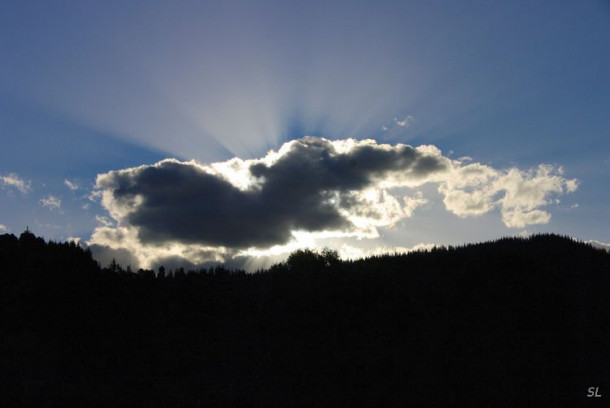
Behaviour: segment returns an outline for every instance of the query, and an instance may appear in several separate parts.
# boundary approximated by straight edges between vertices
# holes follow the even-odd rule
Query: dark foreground
[[[341,262],[331,253],[295,252],[288,262],[254,275],[219,268],[188,273],[178,270],[168,276],[157,276],[151,271],[128,272],[116,265],[101,270],[87,252],[74,245],[49,243],[26,232],[19,237],[0,235],[0,406],[39,407],[273,407],[340,407],[344,406],[399,407],[417,406],[564,407],[610,406],[610,254],[553,234],[406,255],[378,257],[356,262]]]

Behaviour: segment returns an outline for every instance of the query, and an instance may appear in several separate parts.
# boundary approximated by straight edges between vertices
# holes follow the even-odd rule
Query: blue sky
[[[78,238],[96,247],[100,256],[121,255],[127,261],[150,267],[161,261],[205,262],[247,260],[248,265],[264,264],[301,245],[334,247],[347,256],[428,244],[456,244],[525,233],[550,231],[609,244],[610,118],[610,3],[606,1],[540,1],[527,2],[449,1],[172,2],[5,1],[0,4],[0,136],[0,229],[18,234],[27,227],[49,239]],[[149,223],[144,210],[173,221],[179,216],[200,218],[203,229],[213,208],[231,208],[233,201],[220,202],[211,194],[191,208],[171,207],[158,183],[129,186],[144,202],[124,201],[117,188],[125,181],[113,170],[123,170],[136,183],[144,183],[142,166],[165,171],[160,177],[175,177],[176,186],[192,184],[201,199],[215,182],[231,178],[226,167],[211,165],[239,157],[242,181],[261,173],[274,180],[276,163],[292,170],[287,195],[302,191],[289,189],[307,181],[317,199],[336,193],[345,200],[332,207],[344,224],[316,224],[304,213],[291,213],[269,223],[288,223],[276,242],[266,239],[250,247],[232,246],[236,239],[219,240]],[[400,176],[389,170],[363,166],[368,178],[355,190],[350,179],[331,187],[319,185],[297,166],[293,152],[302,148],[305,156],[361,155],[362,148],[395,156],[406,152],[400,145],[434,145],[440,152],[417,153],[443,164],[445,173],[426,174],[426,183],[389,182],[386,178],[409,177],[406,166]],[[172,164],[152,166],[171,157],[218,179],[179,179]],[[485,182],[467,179],[464,167],[484,165]],[[373,139],[376,145],[356,145],[349,151],[332,142],[351,139]],[[259,185],[260,198],[278,199],[270,185]],[[376,218],[355,221],[367,202]],[[267,152],[284,147],[284,160],[272,160]],[[264,206],[254,206],[252,219],[263,218]],[[237,195],[237,180],[224,186]],[[553,166],[545,174],[536,171],[542,164]],[[375,228],[376,234],[363,235],[366,228]],[[456,176],[468,181],[467,185],[456,184]],[[226,218],[240,218],[227,210]]]

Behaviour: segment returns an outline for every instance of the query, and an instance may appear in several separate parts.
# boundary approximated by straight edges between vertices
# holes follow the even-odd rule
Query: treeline
[[[566,237],[542,235],[526,238],[507,238],[485,243],[342,262],[334,251],[295,251],[286,261],[255,273],[216,267],[197,270],[131,270],[114,262],[102,269],[86,250],[73,243],[52,243],[25,232],[20,237],[0,235],[0,405],[5,406],[211,407],[272,406],[422,406],[593,406],[604,401],[587,398],[588,388],[598,386],[602,394],[610,387],[610,254]]]

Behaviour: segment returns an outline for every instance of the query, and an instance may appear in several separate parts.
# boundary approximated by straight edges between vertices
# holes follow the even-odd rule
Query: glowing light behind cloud
[[[89,243],[116,249],[127,249],[145,266],[161,259],[182,258],[194,263],[217,262],[252,257],[273,258],[302,247],[316,247],[321,242],[333,242],[348,253],[356,253],[342,239],[374,240],[380,237],[379,228],[392,229],[401,221],[412,217],[433,198],[424,194],[423,186],[435,184],[447,211],[459,217],[476,217],[498,209],[505,227],[516,228],[549,222],[551,214],[544,208],[557,202],[557,196],[575,191],[578,180],[564,178],[562,169],[546,164],[530,170],[496,169],[476,162],[467,164],[447,157],[436,147],[380,144],[372,140],[329,140],[311,136],[285,143],[281,148],[258,159],[234,159],[208,164],[167,159],[155,164],[109,172],[98,176],[96,188],[102,204],[116,223],[116,227],[102,218]]]
[[[272,2],[254,5],[249,2],[238,2],[233,5],[184,3],[157,7],[133,4],[111,5],[98,14],[95,6],[72,4],[70,10],[56,10],[48,15],[42,12],[38,30],[31,32],[36,48],[24,49],[3,72],[2,83],[8,91],[89,126],[155,148],[184,159],[212,160],[218,157],[255,157],[291,138],[307,134],[362,137],[378,131],[382,120],[404,115],[412,95],[422,91],[430,68],[416,68],[424,62],[415,62],[421,54],[414,34],[405,21],[396,17],[393,10],[376,9],[376,14],[367,6],[345,8],[319,4],[283,6]],[[54,18],[63,13],[78,13],[79,19],[66,22],[58,32]],[[113,25],[108,25],[104,16],[112,16]]]
[[[398,228],[418,226],[422,242],[441,242],[491,238],[522,225],[541,230],[550,220],[552,206],[567,207],[553,213],[553,230],[608,242],[606,229],[598,222],[608,198],[607,189],[597,187],[607,173],[608,85],[608,44],[610,25],[598,2],[556,2],[545,0],[529,5],[525,14],[522,2],[449,1],[351,2],[320,1],[296,2],[276,0],[216,2],[105,2],[68,1],[60,3],[0,2],[0,49],[6,64],[0,64],[0,118],[7,136],[3,149],[6,165],[0,183],[5,212],[23,215],[20,221],[0,220],[16,232],[36,210],[60,224],[62,210],[77,224],[71,205],[80,192],[88,190],[94,174],[174,157],[182,163],[193,158],[201,171],[227,182],[241,193],[261,191],[264,179],[248,173],[252,157],[269,167],[283,156],[286,141],[312,135],[345,140],[345,147],[334,141],[335,151],[350,150],[351,139],[373,138],[386,143],[432,144],[462,156],[451,178],[427,179],[426,184],[412,178],[399,188],[389,173],[376,181],[377,192],[326,192],[322,204],[334,209],[342,199],[362,202],[361,214],[341,213],[362,236],[389,235]],[[568,171],[583,180],[578,209],[556,204],[558,197],[577,188],[554,165],[546,176],[538,163],[566,164]],[[87,234],[96,222],[94,213],[82,216],[76,231],[46,232],[48,238]],[[60,212],[40,207],[39,198],[52,195],[63,200]],[[65,196],[67,183],[59,190],[42,176],[79,184],[79,189]],[[392,244],[412,246],[421,240],[406,233],[393,235]],[[103,201],[111,214],[121,214],[111,196]],[[56,140],[67,141],[72,148],[54,150]],[[472,217],[487,224],[470,228]],[[430,215],[434,210],[444,215],[443,222]],[[469,168],[465,154],[477,159]],[[566,180],[558,184],[550,181],[554,176]],[[29,216],[22,204],[31,201]],[[454,164],[451,152],[442,155]],[[273,157],[264,153],[277,148]]]
[[[532,13],[524,13],[520,4],[507,3],[500,7],[488,2],[349,2],[237,1],[231,2],[178,2],[161,4],[146,2],[73,2],[33,7],[23,2],[5,2],[0,37],[11,40],[1,44],[4,58],[12,63],[1,66],[0,83],[6,93],[91,128],[159,150],[173,157],[211,162],[232,157],[258,157],[287,140],[309,135],[347,139],[379,136],[394,141],[407,135],[432,133],[450,123],[452,131],[505,111],[507,105],[529,106],[532,102],[518,90],[544,84],[543,90],[559,88],[542,69],[550,66],[541,50],[551,49],[562,64],[550,63],[554,71],[566,61],[595,68],[596,64],[581,59],[572,48],[549,48],[574,35],[575,23],[572,12],[554,13],[555,3],[532,6]],[[562,72],[569,76],[574,70],[567,64]]]

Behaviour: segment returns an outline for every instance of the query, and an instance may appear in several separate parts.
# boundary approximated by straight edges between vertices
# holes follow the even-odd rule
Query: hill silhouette
[[[285,262],[251,274],[219,267],[197,270],[133,270],[114,263],[102,269],[87,251],[72,243],[47,242],[27,231],[19,236],[0,235],[0,403],[4,406],[54,407],[79,406],[122,407],[393,406],[604,406],[610,391],[610,254],[564,236],[541,235],[411,253],[379,256],[355,261],[341,261],[334,252],[296,251]],[[589,387],[597,387],[601,398],[587,398]]]

